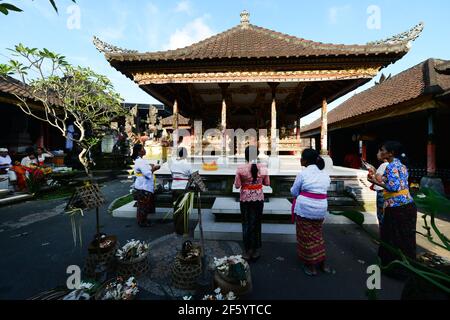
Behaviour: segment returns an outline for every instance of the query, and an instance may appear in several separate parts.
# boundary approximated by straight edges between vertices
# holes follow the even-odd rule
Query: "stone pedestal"
[[[269,157],[269,164],[268,168],[271,170],[275,170],[273,171],[278,172],[280,169],[280,159],[277,157],[271,157],[273,156]]]
[[[328,171],[332,171],[334,166],[333,163],[333,162],[332,158],[328,155],[321,155],[322,159],[323,158],[325,162],[325,169],[323,170]]]
[[[420,182],[420,187],[423,188],[429,188],[434,190],[439,193],[443,195],[445,195],[444,186],[442,181],[443,180],[437,177],[423,177]]]

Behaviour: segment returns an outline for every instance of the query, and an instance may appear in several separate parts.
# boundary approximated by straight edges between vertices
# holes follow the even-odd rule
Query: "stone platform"
[[[235,222],[220,222],[216,221],[215,216],[212,212],[212,210],[202,210],[202,220],[204,236],[205,240],[217,240],[242,241],[242,227],[241,223]],[[262,228],[262,241],[267,242],[296,243],[296,228],[294,224],[267,223],[263,223]],[[325,220],[325,224],[332,225],[350,225],[355,224],[347,218],[328,214]],[[374,225],[378,224],[377,218],[375,213],[364,213],[365,217],[365,224],[370,225]],[[200,230],[198,224],[194,233],[194,237],[196,240],[200,239]]]
[[[264,204],[263,217],[263,222],[272,222],[285,223],[291,221],[291,203],[287,199],[279,198],[268,198]],[[215,216],[217,222],[240,222],[240,203],[238,198],[217,197],[212,207],[211,211]]]
[[[135,200],[117,209],[112,212],[112,216],[116,218],[132,219],[136,219],[136,213]],[[156,208],[156,213],[147,217],[151,220],[155,220],[172,219],[173,217],[173,212],[172,208]],[[197,210],[195,208],[190,216],[190,220],[198,220]]]

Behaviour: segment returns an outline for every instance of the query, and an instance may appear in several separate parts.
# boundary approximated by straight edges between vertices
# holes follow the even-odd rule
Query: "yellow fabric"
[[[135,173],[135,176],[138,177],[143,177],[144,175],[140,173]],[[156,185],[156,176],[153,175],[154,185]]]
[[[408,189],[406,189],[396,192],[390,192],[384,191],[384,193],[383,195],[385,200],[388,200],[395,197],[400,196],[408,196],[410,193]]]

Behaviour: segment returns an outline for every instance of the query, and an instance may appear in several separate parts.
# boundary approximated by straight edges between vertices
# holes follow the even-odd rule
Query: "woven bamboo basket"
[[[103,299],[106,293],[106,287],[111,283],[115,281],[116,281],[116,279],[113,279],[106,281],[98,290],[94,297],[95,300],[105,300]],[[133,300],[137,297],[135,295],[131,295],[126,299],[123,300],[129,301]]]
[[[93,250],[92,243],[90,246],[89,253],[86,259],[83,271],[84,277],[94,279],[96,275],[95,271],[98,265],[106,265],[108,269],[113,270],[115,267],[115,254],[119,244],[116,241],[113,246],[99,250]]]
[[[127,261],[118,260],[118,268],[117,272],[119,276],[127,278],[132,276],[137,277],[147,274],[149,270],[148,256],[149,252],[147,251],[145,254],[138,258]]]
[[[181,264],[190,265],[190,264],[197,265],[201,264],[201,260],[202,250],[201,246],[194,246],[194,250],[195,249],[199,250],[199,255],[195,257],[187,258],[183,257],[183,256],[181,252],[177,254],[179,255],[175,258],[179,260]]]
[[[176,288],[188,290],[195,289],[197,285],[197,281],[202,272],[202,267],[201,262],[196,264],[192,263],[185,263],[177,257],[172,267],[172,282],[173,286],[178,287]]]
[[[214,287],[217,288],[217,287],[221,288],[222,294],[227,294],[231,291],[237,296],[244,296],[248,294],[252,291],[252,284],[251,273],[249,269],[246,273],[246,285],[242,286],[240,282],[227,276],[227,275],[221,272],[216,269],[214,276]]]

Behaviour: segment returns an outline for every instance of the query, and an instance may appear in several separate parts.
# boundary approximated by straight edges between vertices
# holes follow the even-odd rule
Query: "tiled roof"
[[[450,75],[450,61],[436,66],[436,69],[439,73],[443,74]]]
[[[21,82],[11,77],[7,76],[0,76],[0,93],[4,93],[12,95],[15,95],[23,97],[30,97],[24,88],[24,84]]]
[[[94,37],[94,43],[98,50],[105,54],[106,58],[110,61],[143,61],[176,60],[219,59],[236,58],[273,58],[335,56],[396,54],[409,52],[409,44],[419,36],[423,29],[423,24],[418,25],[409,31],[385,40],[361,45],[326,44],[292,36],[263,28],[241,21],[241,24],[221,33],[187,47],[174,50],[140,53],[136,51],[122,49],[104,42]]]
[[[440,74],[436,72],[436,66],[443,64],[442,60],[429,59],[375,86],[352,97],[328,113],[328,124],[333,125],[345,120],[405,102],[419,97],[427,93],[438,94],[442,93],[450,89],[450,76]],[[318,119],[309,125],[304,127],[301,131],[305,133],[319,128],[322,120]]]

